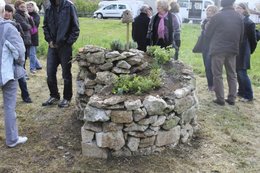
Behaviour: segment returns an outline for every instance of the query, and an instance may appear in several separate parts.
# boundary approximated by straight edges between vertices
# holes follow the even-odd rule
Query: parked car
[[[96,11],[94,13],[93,17],[96,18],[102,19],[103,18],[121,18],[123,13],[126,10],[130,10],[131,12],[131,8],[126,3],[122,3],[114,2],[112,0],[111,4],[104,6],[100,8]]]

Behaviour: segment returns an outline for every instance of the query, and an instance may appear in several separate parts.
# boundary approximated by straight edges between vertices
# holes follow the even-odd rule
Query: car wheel
[[[102,19],[103,17],[104,16],[100,13],[98,13],[97,16],[98,19]]]

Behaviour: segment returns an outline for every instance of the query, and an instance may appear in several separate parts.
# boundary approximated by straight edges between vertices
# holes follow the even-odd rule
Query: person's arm
[[[49,18],[48,20],[49,14],[49,9],[46,9],[44,17],[43,26],[43,31],[45,40],[49,43],[53,41],[51,36],[49,26],[48,27]]]
[[[250,46],[251,52],[251,54],[254,53],[255,50],[257,45],[256,32],[256,30],[255,23],[251,23],[248,28],[248,33],[247,31],[248,35],[248,38]]]
[[[39,14],[38,14],[34,16],[34,22],[36,27],[38,28],[40,24],[40,18]]]
[[[71,45],[76,41],[78,37],[80,32],[78,19],[77,14],[77,12],[75,6],[71,5],[70,9],[71,25],[71,32],[67,40],[67,43]]]
[[[23,40],[20,35],[20,34],[17,30],[12,24],[9,28],[8,33],[6,38],[7,42],[8,40],[7,45],[13,56],[15,60],[16,64],[23,66],[23,65],[25,61],[25,48]]]

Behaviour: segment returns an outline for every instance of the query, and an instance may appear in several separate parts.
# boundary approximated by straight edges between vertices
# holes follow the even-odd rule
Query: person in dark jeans
[[[21,77],[23,78],[19,78],[18,81],[21,92],[21,96],[24,102],[27,103],[32,103],[32,101],[29,94],[27,86],[26,77]],[[4,19],[7,20],[13,20],[13,14],[14,10],[13,7],[7,4],[6,3],[5,8]],[[21,35],[22,37],[24,34],[24,33],[20,24],[18,23],[14,23],[17,29]]]
[[[209,43],[205,41],[207,40],[205,39],[204,38],[203,46],[202,54],[203,58],[204,68],[205,66],[205,72],[207,80],[208,88],[209,91],[214,91],[213,81],[213,77],[211,65],[211,58],[209,54]],[[202,22],[201,26],[202,32],[202,38],[206,37],[204,36],[207,25],[208,25],[211,18],[212,17],[218,12],[218,8],[217,7],[213,5],[209,5],[206,10],[206,17]]]
[[[45,38],[49,45],[47,59],[47,82],[50,93],[49,99],[42,103],[42,106],[47,106],[55,104],[62,108],[69,106],[72,96],[72,78],[71,69],[72,51],[72,47],[73,43],[77,40],[80,31],[79,26],[77,14],[75,6],[70,1],[66,0],[50,0],[51,5],[46,9],[44,18],[43,27],[44,34]],[[60,97],[57,85],[57,79],[56,75],[59,64],[61,64],[62,70],[62,75],[64,82],[63,99],[59,103]]]
[[[237,4],[235,10],[243,16],[244,26],[245,30],[242,42],[240,46],[239,55],[237,56],[236,63],[236,67],[238,83],[238,96],[241,97],[240,101],[245,102],[249,102],[253,100],[253,91],[250,79],[247,73],[247,69],[250,69],[250,54],[251,54],[255,51],[257,44],[256,31],[255,33],[256,28],[255,23],[251,20],[249,18],[249,10],[246,4],[242,3],[238,3],[240,4]]]

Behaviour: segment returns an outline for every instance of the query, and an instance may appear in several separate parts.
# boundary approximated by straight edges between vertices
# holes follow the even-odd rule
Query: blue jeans
[[[21,77],[23,78],[18,79],[19,86],[21,91],[21,96],[24,101],[26,99],[29,98],[29,94],[27,86],[27,83],[25,77]]]
[[[29,51],[30,65],[30,70],[36,70],[37,68],[41,68],[41,66],[37,57],[37,50],[36,46],[30,46]]]
[[[237,77],[239,86],[238,87],[238,95],[246,99],[252,100],[253,98],[253,92],[251,82],[246,69],[241,69],[237,70]]]
[[[47,82],[51,97],[60,98],[60,95],[58,90],[56,73],[57,75],[57,69],[59,65],[60,64],[62,68],[62,76],[64,81],[63,98],[67,100],[71,100],[72,96],[72,78],[71,69],[72,63],[71,65],[72,55],[72,46],[67,44],[66,44],[64,45],[63,45],[58,48],[50,48],[50,46],[48,50],[47,61]]]
[[[5,129],[6,143],[8,145],[14,144],[18,139],[18,130],[16,120],[16,114],[15,110],[16,106],[17,90],[17,80],[10,80],[3,86],[2,87],[3,100],[4,108],[5,125]]]
[[[208,85],[208,88],[212,88],[213,86],[213,77],[211,65],[211,61],[212,61],[210,56],[209,55],[209,51],[205,51],[207,50],[203,51],[202,56],[203,56],[203,60],[205,69],[206,76]]]

